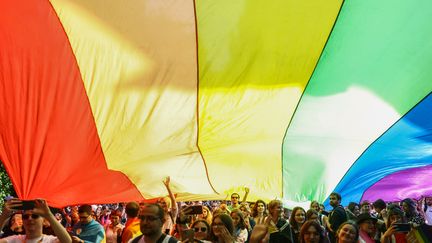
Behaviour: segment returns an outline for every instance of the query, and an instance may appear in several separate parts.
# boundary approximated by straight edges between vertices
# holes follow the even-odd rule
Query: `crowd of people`
[[[31,208],[23,208],[25,202],[14,198],[6,202],[0,216],[0,225],[2,232],[0,242],[28,242],[47,243],[52,242],[97,243],[101,242],[114,243],[152,243],[193,242],[242,243],[246,242],[257,243],[265,242],[312,243],[370,243],[374,242],[389,243],[397,243],[410,242],[408,236],[410,231],[425,224],[432,224],[432,198],[427,197],[418,202],[408,198],[396,203],[387,203],[380,199],[373,202],[364,201],[359,203],[352,202],[344,208],[341,204],[341,196],[335,192],[331,193],[329,198],[332,209],[327,212],[322,204],[312,200],[309,208],[295,207],[291,209],[284,208],[281,200],[246,202],[249,191],[246,187],[242,201],[238,193],[232,193],[230,201],[177,202],[170,188],[169,177],[163,180],[168,192],[168,197],[161,198],[155,203],[145,203],[133,202],[105,205],[83,205],[55,210],[50,209],[44,199],[37,199]]]

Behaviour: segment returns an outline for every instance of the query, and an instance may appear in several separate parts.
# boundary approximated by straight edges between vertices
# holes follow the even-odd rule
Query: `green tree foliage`
[[[5,197],[8,196],[16,196],[16,193],[14,189],[11,181],[8,175],[2,162],[1,160],[0,163],[0,205],[2,206],[4,202]],[[0,209],[1,211],[1,207]]]

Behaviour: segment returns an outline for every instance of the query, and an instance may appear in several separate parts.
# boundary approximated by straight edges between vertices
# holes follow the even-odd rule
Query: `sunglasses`
[[[36,214],[24,214],[23,216],[22,214],[22,219],[27,220],[31,217],[33,219],[38,219],[40,216]]]
[[[205,227],[194,227],[194,231],[197,232],[206,232],[207,230],[207,228]]]

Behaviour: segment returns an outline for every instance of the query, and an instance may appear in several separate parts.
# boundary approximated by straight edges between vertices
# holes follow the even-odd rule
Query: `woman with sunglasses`
[[[206,220],[197,220],[192,224],[191,229],[195,230],[194,231],[194,239],[199,242],[210,242],[208,241],[210,234],[210,226]]]

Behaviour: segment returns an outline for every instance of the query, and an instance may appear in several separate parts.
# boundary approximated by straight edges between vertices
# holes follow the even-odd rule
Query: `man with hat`
[[[360,231],[359,232],[360,237],[359,238],[359,243],[375,243],[374,236],[376,232],[376,228],[377,218],[376,218],[372,216],[368,213],[363,213],[359,215],[357,219],[357,223],[359,226]]]

